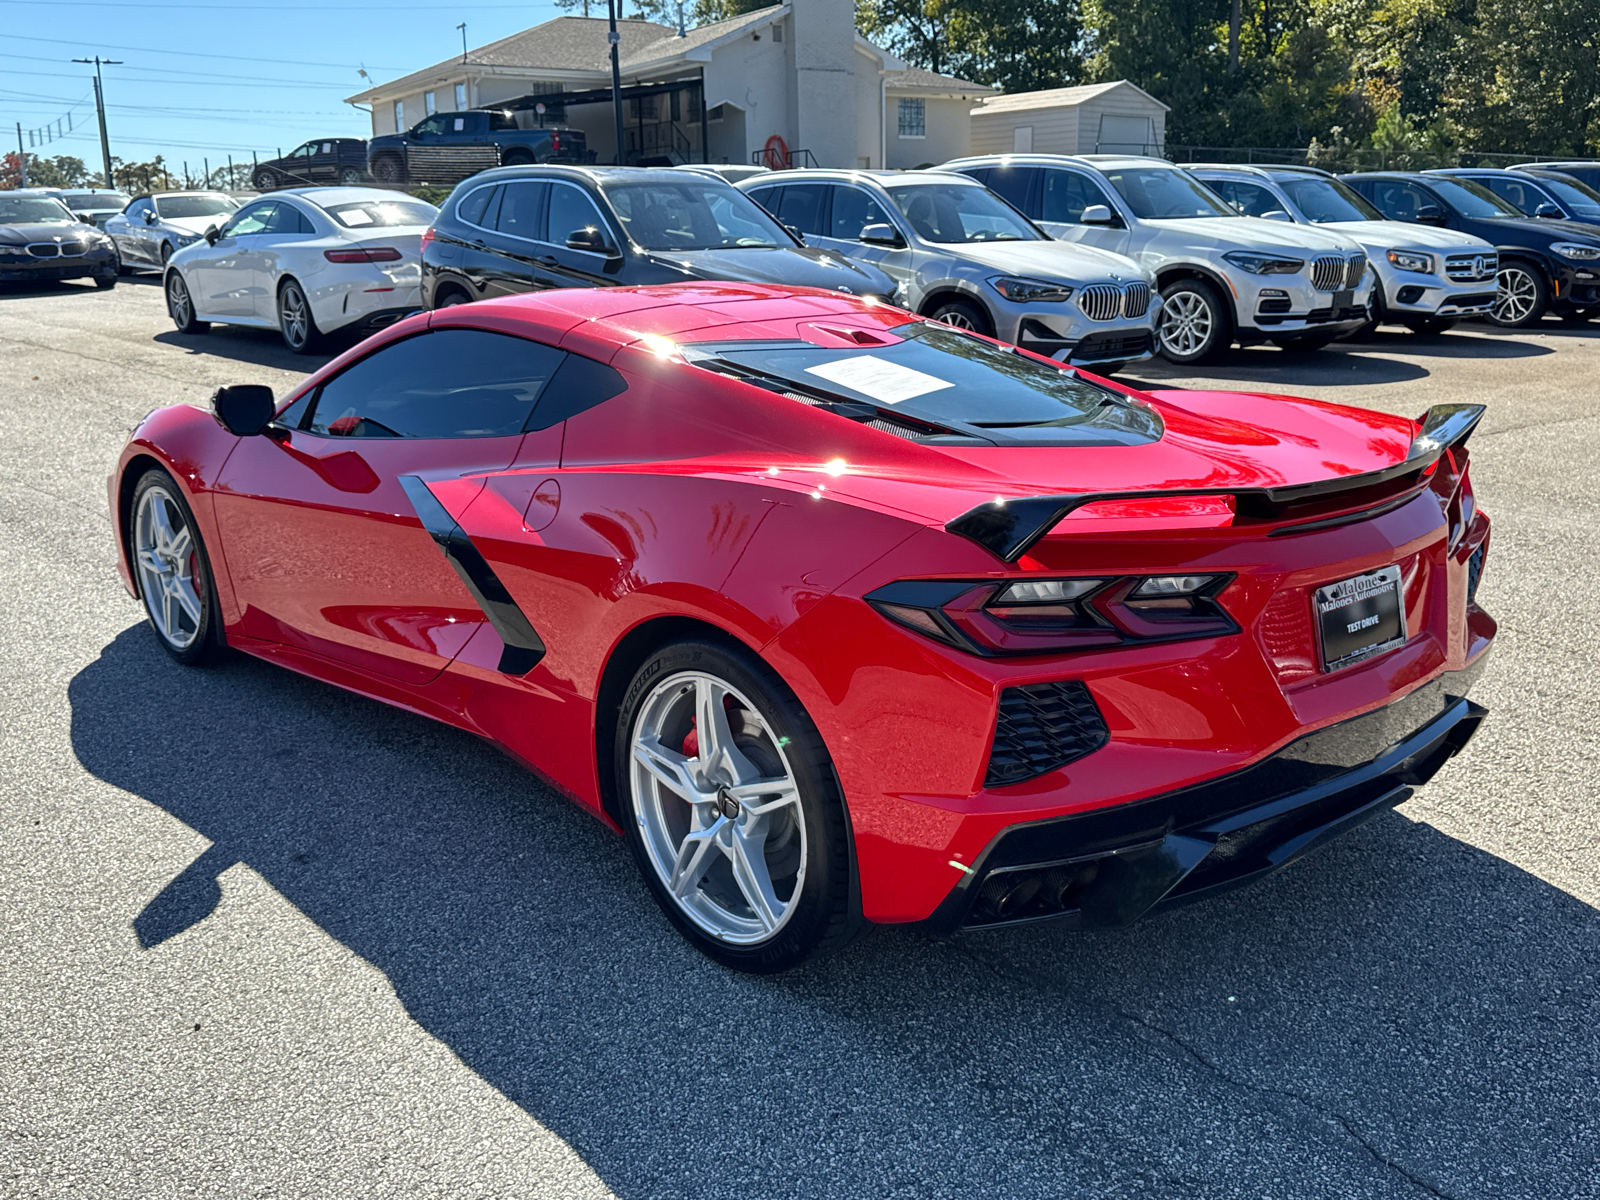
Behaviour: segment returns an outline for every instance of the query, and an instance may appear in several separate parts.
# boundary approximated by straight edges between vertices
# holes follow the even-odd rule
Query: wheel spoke
[[[201,609],[198,597],[191,585],[185,579],[173,578],[168,585],[169,592],[178,605],[197,627],[200,621]]]
[[[180,575],[187,575],[187,563],[192,547],[192,540],[189,529],[185,526],[180,528],[174,536],[166,549]]]
[[[744,810],[755,816],[765,815],[790,804],[798,804],[799,798],[798,790],[789,779],[781,777],[758,780],[728,788],[727,794],[737,800]],[[757,802],[758,797],[769,797],[763,802]]]
[[[177,627],[176,598],[170,581],[163,581],[160,603],[162,616],[161,621],[163,632],[172,637]]]
[[[659,741],[639,739],[634,745],[634,758],[659,783],[688,803],[704,802],[712,798],[698,787],[687,767],[688,759],[660,745]]]
[[[718,816],[708,827],[688,832],[679,848],[668,881],[668,886],[674,895],[682,899],[694,891],[715,859],[713,852],[718,845],[717,836],[728,824],[726,818]]]
[[[699,759],[704,765],[708,783],[712,771],[719,770],[732,785],[748,779],[757,773],[743,753],[736,748],[727,717],[725,702],[728,691],[708,678],[702,677],[696,680],[696,731]]]
[[[731,857],[734,879],[765,930],[770,931],[776,928],[784,907],[773,891],[764,853],[765,836],[764,825],[760,838],[750,837],[736,827],[732,832]]]

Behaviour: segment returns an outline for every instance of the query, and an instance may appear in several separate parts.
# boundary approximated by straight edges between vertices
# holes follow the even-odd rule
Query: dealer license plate
[[[1388,567],[1319,588],[1314,596],[1324,671],[1333,671],[1403,643],[1405,631],[1400,602],[1401,573],[1397,565]]]
[[[1343,310],[1352,306],[1354,302],[1354,290],[1342,290],[1334,293],[1331,304],[1335,320]]]

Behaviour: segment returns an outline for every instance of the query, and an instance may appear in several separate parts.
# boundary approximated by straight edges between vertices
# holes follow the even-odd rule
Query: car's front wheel
[[[1545,314],[1548,304],[1548,289],[1540,272],[1522,263],[1512,262],[1503,264],[1499,272],[1496,300],[1490,314],[1491,322],[1502,327],[1521,328],[1536,324]]]
[[[1180,365],[1199,364],[1213,359],[1230,345],[1232,338],[1229,314],[1215,288],[1208,282],[1195,278],[1185,278],[1170,284],[1161,294],[1161,304],[1157,318],[1157,334],[1159,353],[1170,361]]]
[[[206,333],[209,329],[209,322],[198,320],[195,313],[195,307],[190,293],[180,273],[176,270],[169,270],[166,277],[165,290],[169,314],[179,332],[186,334]]]
[[[958,298],[953,298],[942,302],[927,315],[932,319],[959,328],[987,335],[992,334],[992,327],[987,314],[980,305],[972,301]]]
[[[321,336],[314,319],[309,302],[301,286],[292,278],[284,281],[280,287],[278,299],[278,314],[281,335],[286,346],[296,354],[314,353]]]
[[[357,168],[346,168],[341,171],[340,178],[341,184],[348,187],[359,186],[364,183],[364,172]]]
[[[252,184],[255,189],[262,192],[274,190],[279,186],[279,179],[276,172],[267,168],[261,168],[253,174]]]
[[[689,640],[666,646],[640,666],[622,702],[617,729],[615,767],[627,837],[647,885],[670,920],[692,944],[728,968],[755,973],[777,973],[845,943],[858,924],[851,916],[849,850],[843,802],[828,753],[803,707],[773,671],[752,654],[707,640]]]
[[[385,155],[371,163],[371,173],[375,181],[382,185],[389,186],[400,184],[403,180],[404,172],[400,160],[392,155]]]
[[[225,646],[211,568],[196,523],[179,487],[167,472],[158,468],[147,471],[136,485],[131,505],[130,556],[147,616],[161,646],[171,657],[186,665],[200,665],[215,658]]]

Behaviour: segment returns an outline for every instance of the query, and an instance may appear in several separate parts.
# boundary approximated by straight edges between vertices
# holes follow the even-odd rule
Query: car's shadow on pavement
[[[172,937],[204,937],[222,871],[243,862],[329,935],[385,973],[412,1017],[487,1081],[563,1138],[620,1196],[1352,1196],[1576,1196],[1597,1177],[1594,1090],[1600,1017],[1600,914],[1518,867],[1396,814],[1385,815],[1276,879],[1118,932],[1079,936],[1047,927],[939,942],[905,930],[875,929],[841,955],[778,978],[733,976],[693,952],[656,911],[619,839],[475,738],[241,656],[205,672],[173,665],[141,624],[120,635],[69,684],[74,752],[88,771],[166,811],[214,843],[136,915],[133,933],[153,955]],[[1471,770],[1472,748],[1446,772]]]
[[[213,325],[207,333],[185,334],[170,329],[154,336],[152,340],[163,345],[175,347],[188,354],[228,358],[243,364],[307,373],[317,370],[358,340],[330,338],[317,354],[298,355],[287,349],[278,331],[244,326]],[[238,382],[252,382],[242,377]]]

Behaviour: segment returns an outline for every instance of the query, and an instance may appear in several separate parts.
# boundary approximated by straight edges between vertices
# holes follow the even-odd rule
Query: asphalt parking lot
[[[1268,348],[1237,352],[1199,378],[1152,364],[1129,373],[1151,384],[1292,392],[1415,415],[1439,400],[1485,401],[1490,411],[1472,444],[1478,501],[1497,521],[1482,603],[1502,621],[1496,656],[1476,697],[1493,711],[1478,739],[1415,799],[1264,884],[1115,933],[1071,934],[1046,928],[936,941],[896,929],[874,929],[842,955],[778,979],[734,977],[697,955],[666,926],[618,840],[493,750],[463,734],[243,657],[208,672],[186,671],[163,656],[115,576],[103,481],[129,429],[147,411],[241,381],[287,387],[308,368],[268,332],[174,333],[152,277],[102,293],[80,284],[0,295],[0,1196],[717,1197],[1583,1198],[1600,1196],[1600,754],[1594,737],[1600,632],[1600,326],[1502,333],[1475,326],[1427,339],[1399,331],[1303,357]]]

